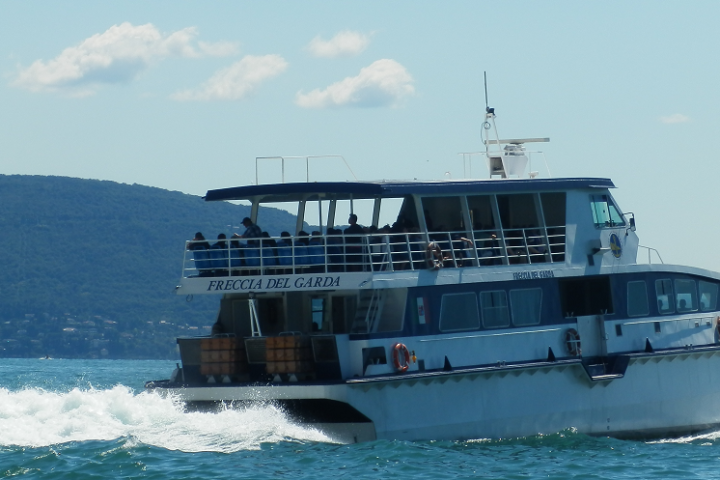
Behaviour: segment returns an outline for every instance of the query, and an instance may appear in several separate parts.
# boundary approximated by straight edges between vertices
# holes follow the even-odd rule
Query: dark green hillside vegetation
[[[201,230],[211,242],[221,233],[242,232],[241,218],[249,215],[249,207],[222,202],[206,202],[200,197],[145,186],[59,177],[0,175],[0,225],[3,241],[0,287],[0,356],[26,357],[31,356],[133,358],[175,358],[175,336],[204,334],[214,320],[218,299],[214,297],[186,299],[175,295],[174,288],[179,278],[185,241]],[[296,217],[284,211],[268,209],[262,212],[263,229],[272,233],[294,228]]]

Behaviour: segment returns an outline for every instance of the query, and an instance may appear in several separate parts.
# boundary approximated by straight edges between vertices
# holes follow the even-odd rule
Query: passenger
[[[347,235],[356,235],[364,233],[363,227],[357,224],[357,214],[351,213],[348,220],[349,227],[344,230],[346,247],[345,248],[347,267],[347,271],[361,271],[363,266],[359,264],[362,262],[362,237],[351,237]]]
[[[527,238],[528,250],[530,254],[532,264],[533,263],[539,263],[545,261],[545,254],[547,250],[546,246],[542,239],[540,231],[536,230],[531,230],[527,232]]]
[[[501,254],[499,242],[497,238],[497,234],[494,232],[490,232],[489,237],[482,241],[482,248],[478,255],[483,259],[480,262],[481,265],[497,265],[502,264]]]
[[[426,262],[428,267],[434,270],[438,270],[444,266],[444,262],[443,253],[438,243],[432,241],[427,245],[426,254]]]
[[[243,258],[243,247],[238,239],[242,237],[237,233],[234,233],[231,238],[230,243],[230,265],[233,270],[231,271],[232,275],[238,275],[242,272],[239,270],[242,266]]]
[[[245,232],[239,237],[247,239],[256,238],[260,238],[262,233],[261,228],[257,225],[253,223],[249,217],[245,217],[242,221],[242,223],[246,228]],[[248,241],[248,245],[257,245],[258,241]]]
[[[261,232],[261,253],[263,261],[263,265],[267,267],[272,267],[276,266],[278,262],[277,257],[278,256],[277,249],[277,243],[275,239],[271,238],[268,232]]]
[[[309,234],[306,232],[301,230],[295,238],[293,250],[295,273],[304,273],[309,264],[308,248],[309,244]]]
[[[218,241],[210,247],[213,249],[226,249],[227,247],[226,235],[224,233],[220,233],[217,237]]]
[[[228,276],[228,248],[225,233],[220,233],[217,238],[219,240],[211,246],[211,256],[214,276]]]
[[[292,239],[290,233],[286,231],[282,231],[280,236],[281,238],[276,243],[277,248],[278,260],[279,264],[283,266],[291,266],[293,262],[292,256]],[[291,269],[286,268],[279,271],[279,273],[292,273]]]
[[[201,232],[196,232],[195,236],[191,242],[188,242],[187,249],[193,252],[193,259],[195,268],[198,270],[200,277],[205,277],[212,276],[212,263],[209,257],[210,244],[205,239]]]
[[[313,231],[310,238],[308,251],[309,259],[308,259],[311,266],[309,271],[316,273],[325,271],[325,259],[324,240],[321,231]]]
[[[188,250],[208,250],[211,248],[209,243],[207,242],[205,238],[201,232],[196,232],[195,236],[192,240],[188,245]]]
[[[472,251],[473,247],[473,241],[458,234],[452,234],[452,244],[453,248],[452,252],[455,258],[454,257],[455,266],[459,267],[468,266],[472,264],[470,260],[474,255]],[[452,264],[452,259],[450,259],[450,260]]]

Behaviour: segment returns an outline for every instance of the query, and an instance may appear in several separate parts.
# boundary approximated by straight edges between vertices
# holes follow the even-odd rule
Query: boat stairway
[[[593,382],[602,381],[607,381],[624,377],[629,361],[629,356],[620,355],[611,357],[596,357],[583,360],[582,364],[588,376]]]

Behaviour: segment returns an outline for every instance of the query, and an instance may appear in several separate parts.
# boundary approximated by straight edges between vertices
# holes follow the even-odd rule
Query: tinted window
[[[625,225],[625,223],[620,212],[609,195],[591,195],[591,203],[594,225],[599,228],[606,227],[613,227]]]
[[[700,299],[699,303],[701,311],[712,311],[716,309],[717,300],[718,292],[718,285],[714,283],[699,281],[699,289]]]
[[[510,325],[509,313],[508,308],[506,293],[505,291],[492,291],[490,292],[481,292],[480,297],[482,313],[483,326],[486,328],[495,328],[506,327]]]
[[[443,295],[441,304],[440,321],[439,327],[441,331],[447,332],[448,331],[473,330],[479,328],[479,315],[477,301],[475,294],[471,292],[467,293],[451,294]]]
[[[510,299],[513,324],[517,326],[532,325],[536,325],[540,323],[541,317],[542,291],[539,287],[534,289],[510,290]]]
[[[632,281],[627,283],[627,306],[628,316],[645,316],[649,314],[649,303],[647,293],[646,281]]]
[[[675,308],[672,284],[671,279],[661,279],[655,281],[656,297],[657,298],[658,310],[660,314],[669,314],[675,312]]]
[[[674,283],[676,300],[677,311],[680,313],[686,312],[697,311],[697,292],[694,280],[686,279],[676,279]]]

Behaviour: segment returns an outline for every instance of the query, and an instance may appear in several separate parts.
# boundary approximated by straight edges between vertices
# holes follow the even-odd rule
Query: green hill
[[[249,207],[222,202],[206,202],[200,197],[151,187],[63,177],[0,175],[0,225],[3,241],[0,281],[0,357],[31,357],[44,356],[92,358],[175,358],[175,336],[204,334],[214,320],[218,298],[182,298],[173,293],[180,274],[184,242],[201,230],[209,240],[221,232],[228,234],[237,231],[243,216],[249,216]],[[268,209],[262,213],[263,229],[273,234],[294,227],[296,217],[284,211]]]

